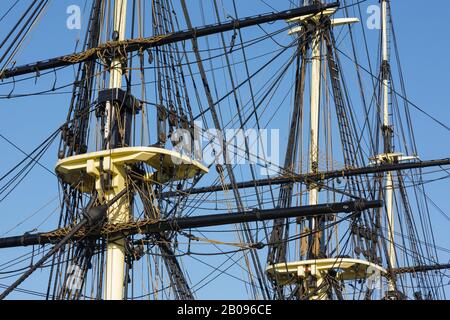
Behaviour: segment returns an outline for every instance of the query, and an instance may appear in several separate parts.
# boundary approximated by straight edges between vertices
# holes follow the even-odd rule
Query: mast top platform
[[[336,280],[355,280],[366,279],[375,274],[387,277],[388,273],[386,269],[376,264],[364,260],[349,258],[338,258],[316,259],[299,261],[286,263],[281,263],[269,266],[266,270],[268,274],[277,280],[277,282],[283,285],[289,285],[294,283],[311,275],[317,278],[323,278],[328,272],[332,270],[336,271]]]
[[[187,156],[175,151],[154,147],[126,147],[100,151],[68,157],[59,161],[56,166],[55,170],[64,182],[69,183],[83,192],[91,192],[94,186],[98,189],[99,178],[103,172],[108,172],[112,173],[113,188],[115,175],[122,176],[122,172],[124,165],[131,165],[139,163],[144,163],[150,166],[156,170],[158,174],[153,174],[152,179],[160,183],[168,180],[178,180],[189,179],[198,174],[203,174],[208,173],[209,169],[199,162],[190,158]]]

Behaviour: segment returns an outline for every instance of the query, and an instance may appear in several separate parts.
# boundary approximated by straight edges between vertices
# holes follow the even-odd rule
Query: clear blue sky
[[[445,0],[435,1],[438,9],[430,13],[423,0],[399,0],[392,3],[393,12],[407,91],[410,100],[446,124],[450,124],[450,60],[447,55],[450,50],[448,15],[450,8],[450,2]],[[65,120],[70,99],[70,94],[41,95],[7,100],[2,97],[12,91],[12,85],[0,86],[0,133],[28,152],[32,150]],[[58,187],[55,177],[37,166],[17,189],[6,199],[0,203],[0,235],[4,234],[38,209],[51,202],[34,216],[7,235],[14,235],[29,231],[42,222],[39,231],[51,229],[56,225],[57,211],[53,212],[58,205]],[[17,58],[17,65],[68,53],[74,50],[77,39],[83,41],[84,31],[66,29],[66,9],[69,5],[76,4],[84,8],[85,0],[56,0],[52,4],[26,44],[26,49],[21,51]],[[412,108],[416,138],[422,160],[450,157],[449,132]],[[199,293],[199,297],[207,298],[234,297],[246,297],[245,292],[235,292],[229,284],[230,278],[225,275],[216,280],[215,285],[207,287]],[[0,176],[23,158],[22,154],[0,138]],[[431,198],[446,212],[450,212],[450,203],[448,199],[449,181],[445,180],[426,186]],[[446,248],[450,247],[449,223],[442,215],[432,208],[432,216],[435,226],[436,244]],[[272,11],[269,7],[259,0],[237,0],[242,17]],[[14,94],[34,92],[51,87],[53,80],[50,76],[48,81],[27,81],[26,86],[18,83],[14,90]],[[43,292],[47,281],[46,272],[38,271],[22,287]],[[53,168],[57,157],[57,144],[54,144],[41,161],[47,168]],[[12,249],[0,251],[0,264],[22,253],[29,252],[29,249]],[[0,23],[0,39],[18,17],[19,10]],[[73,73],[69,69],[58,74],[57,83],[64,84],[73,80]],[[266,1],[278,10],[289,9],[289,1]],[[11,3],[15,0],[3,0],[0,10],[0,16]],[[369,38],[375,42],[378,36],[378,30],[367,30]],[[13,278],[5,278],[0,272],[0,284],[12,283]],[[280,117],[272,123],[272,127],[284,127]],[[193,277],[198,279],[207,269],[193,271]],[[371,0],[362,4],[363,9],[372,4],[378,4],[378,0]],[[447,262],[450,256],[441,252],[441,262]],[[13,298],[32,298],[15,292]],[[375,44],[371,50],[375,58],[377,48]],[[350,53],[348,46],[343,45],[342,50]],[[194,25],[201,24],[199,19],[194,19]],[[61,91],[67,92],[72,91],[69,87]],[[432,18],[426,20],[424,12]],[[197,1],[187,0],[193,3],[198,7]],[[362,41],[357,47],[362,51]],[[225,1],[226,8],[233,8]],[[238,271],[233,273],[240,276]]]

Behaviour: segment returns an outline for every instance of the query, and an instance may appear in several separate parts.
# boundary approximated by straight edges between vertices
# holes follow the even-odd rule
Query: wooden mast
[[[125,238],[109,239],[108,238],[106,268],[106,278],[104,292],[104,300],[122,300],[124,295],[124,278],[125,256]],[[127,0],[115,0],[114,5],[114,25],[113,34],[114,40],[120,41],[125,39],[126,19]],[[121,200],[108,210],[108,219],[109,223],[123,223],[128,221],[129,217],[129,204],[125,198]],[[111,145],[114,123],[116,120],[115,106],[111,101],[106,104],[106,119],[104,136],[106,141],[106,149],[110,149],[116,147]],[[122,87],[122,57],[116,56],[112,61],[110,67],[110,75],[109,88],[112,89]],[[125,188],[125,180],[122,174],[117,175],[120,182],[116,189],[105,191],[105,198],[108,200],[113,197],[115,192]]]

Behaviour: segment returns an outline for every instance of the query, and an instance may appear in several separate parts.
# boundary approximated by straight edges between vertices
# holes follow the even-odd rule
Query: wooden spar
[[[112,41],[107,43],[104,47],[103,57],[107,55],[119,48],[128,53],[168,44],[202,37],[214,34],[248,27],[260,24],[289,19],[297,16],[309,14],[316,14],[328,8],[338,8],[339,2],[327,4],[316,4],[279,12],[233,20],[230,22],[195,28],[160,36],[140,39],[134,39],[123,41]],[[28,64],[4,70],[0,75],[0,79],[4,79],[13,77],[67,66],[97,59],[97,51],[102,53],[102,48],[94,48],[90,54],[83,52],[57,57]]]
[[[247,222],[265,221],[280,218],[308,217],[335,214],[343,212],[358,212],[372,208],[378,208],[382,206],[384,202],[378,200],[370,201],[359,199],[361,200],[338,203],[331,203],[312,206],[308,206],[285,208],[278,208],[262,210],[254,210],[246,212],[239,212],[179,218],[150,222],[146,225],[143,225],[138,222],[134,225],[129,223],[128,227],[112,233],[111,236],[118,235],[128,235],[148,233],[160,233],[166,231],[179,231],[184,229],[199,228]],[[40,245],[57,242],[59,238],[58,236],[51,237],[48,233],[40,233],[38,234],[27,234],[19,236],[0,238],[0,248],[7,248],[34,245]],[[100,235],[93,234],[88,236],[98,238]],[[76,236],[71,240],[76,241]]]

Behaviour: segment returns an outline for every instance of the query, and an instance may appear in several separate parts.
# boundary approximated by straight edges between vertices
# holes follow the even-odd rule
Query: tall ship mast
[[[425,115],[432,125],[448,129],[444,122],[408,99],[390,0],[373,1],[375,30],[366,29],[366,1],[263,1],[211,0],[198,2],[163,0],[93,0],[85,3],[84,42],[71,53],[24,61],[21,55],[38,24],[48,19],[55,1],[35,0],[26,4],[10,1],[0,21],[5,32],[0,33],[0,98],[4,101],[40,99],[50,104],[61,93],[67,112],[54,131],[31,152],[26,151],[5,136],[0,138],[24,154],[22,159],[10,167],[2,166],[0,206],[15,197],[25,183],[33,187],[34,193],[47,193],[33,173],[40,169],[59,192],[47,205],[23,201],[34,212],[22,221],[8,222],[24,214],[8,211],[7,226],[0,230],[0,299],[36,298],[54,300],[190,300],[214,297],[265,300],[445,300],[449,265],[445,259],[449,251],[435,242],[436,213],[449,217],[426,192],[427,183],[446,184],[450,158],[427,159],[416,145],[414,111]],[[45,159],[49,153],[57,157],[55,165]],[[49,203],[57,206],[47,217]]]

